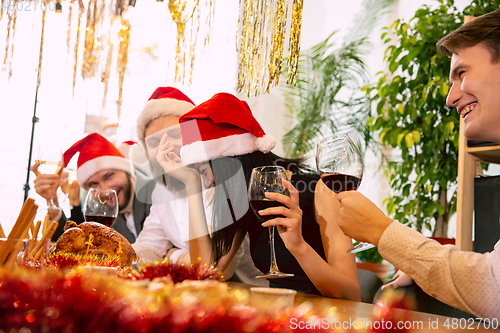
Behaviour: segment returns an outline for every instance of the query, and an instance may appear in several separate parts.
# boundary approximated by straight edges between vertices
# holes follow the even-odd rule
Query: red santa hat
[[[137,120],[136,128],[138,140],[141,141],[145,138],[145,130],[149,123],[158,117],[170,115],[179,117],[194,108],[195,104],[184,94],[178,89],[171,87],[160,87],[156,89],[147,102]]]
[[[82,187],[91,176],[100,171],[108,169],[114,169],[124,171],[132,175],[132,171],[130,161],[124,157],[114,145],[106,139],[97,133],[93,133],[88,135],[74,144],[63,154],[64,166],[66,167],[74,155],[78,152],[80,153],[77,162],[77,178],[78,184]]]
[[[267,135],[254,117],[247,103],[228,93],[220,93],[215,95],[209,100],[199,105],[179,119],[181,129],[183,146],[180,151],[182,161],[184,165],[202,162],[226,156],[234,156],[246,154],[256,151],[267,153],[274,148],[276,141],[272,136]]]

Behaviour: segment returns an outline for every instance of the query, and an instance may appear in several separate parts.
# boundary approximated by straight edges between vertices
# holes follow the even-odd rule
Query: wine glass
[[[55,145],[47,145],[45,146],[39,146],[37,156],[35,162],[39,162],[40,164],[38,168],[38,172],[45,174],[60,174],[63,167],[63,155],[61,150],[59,146]],[[61,208],[55,205],[52,191],[50,191],[50,195],[48,209],[53,209],[60,210]]]
[[[276,201],[265,198],[265,192],[275,192],[290,196],[288,189],[283,185],[283,180],[288,180],[284,167],[274,166],[264,166],[255,168],[252,171],[248,190],[249,202],[250,206],[262,224],[265,221],[281,216],[279,215],[272,215],[260,216],[257,212],[267,208],[286,205]],[[274,244],[275,226],[268,227],[269,232],[271,261],[269,272],[255,278],[275,278],[292,277],[294,274],[283,273],[279,271],[276,261],[275,249]]]
[[[316,145],[316,164],[322,180],[326,186],[336,193],[344,191],[357,190],[361,182],[363,175],[364,164],[358,149],[347,134],[338,134],[325,138]],[[375,247],[371,244],[361,242],[346,252],[351,253],[355,253]]]
[[[84,217],[86,222],[90,222],[91,221],[101,223],[110,228],[118,216],[118,211],[119,209],[116,191],[111,189],[90,188],[88,192],[84,205],[83,210]]]

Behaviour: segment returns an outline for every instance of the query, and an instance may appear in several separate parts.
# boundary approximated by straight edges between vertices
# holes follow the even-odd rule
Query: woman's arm
[[[319,225],[327,262],[302,238],[302,211],[299,206],[299,195],[297,191],[290,183],[285,183],[291,194],[290,198],[277,193],[266,193],[267,198],[284,203],[289,208],[281,207],[270,208],[258,213],[265,215],[283,215],[285,218],[276,218],[261,224],[267,226],[276,225],[281,237],[287,248],[297,260],[311,281],[324,296],[360,301],[360,290],[354,256],[353,254],[347,254],[347,250],[352,246],[352,241],[342,233],[337,223],[339,204],[334,195],[321,181],[316,184],[315,211],[316,220]]]

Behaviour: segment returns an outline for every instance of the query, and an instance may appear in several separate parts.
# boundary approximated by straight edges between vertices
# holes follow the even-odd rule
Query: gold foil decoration
[[[191,19],[195,10],[199,4],[199,0],[169,0],[168,6],[172,19],[177,27],[176,60],[175,75],[174,82],[180,82],[184,84],[186,56],[185,51],[186,47],[185,43],[185,39],[186,22]],[[190,6],[186,7],[189,3]]]
[[[39,53],[39,57],[37,73],[37,81],[36,90],[37,92],[40,85],[41,79],[42,66],[41,68],[42,62],[43,49],[44,37],[45,22],[46,14],[46,10],[43,10],[42,15],[42,25],[40,43]]]
[[[18,10],[14,11],[14,16],[12,24],[12,37],[11,52],[9,62],[9,67],[8,79],[9,81],[12,75],[12,62],[14,50],[14,45],[15,29],[17,18],[17,11]]]
[[[72,18],[72,4],[71,2],[69,6],[68,21],[67,39],[67,53],[71,52],[70,51],[71,28]]]
[[[74,92],[76,81],[77,68],[78,60],[78,54],[80,35],[80,27],[81,19],[85,10],[84,3],[83,5],[83,0],[78,0],[79,7],[79,11],[77,27],[76,37],[74,49],[74,60],[73,77],[72,90],[72,94],[74,97]]]
[[[124,19],[120,17],[122,26],[118,33],[119,39],[119,47],[117,61],[117,69],[119,77],[119,91],[117,103],[117,109],[118,119],[120,118],[122,101],[122,95],[123,81],[127,66],[128,58],[128,49],[130,41],[130,25],[129,21]]]
[[[109,46],[107,60],[105,70],[105,72],[101,74],[101,80],[104,84],[104,94],[101,109],[101,113],[103,113],[105,108],[106,102],[106,98],[108,90],[109,78],[111,69],[111,65],[113,56],[113,51],[114,45],[111,41],[111,36],[109,36],[108,41]]]
[[[293,0],[293,6],[292,19],[290,31],[289,49],[288,56],[288,71],[287,84],[296,85],[296,76],[298,67],[298,63],[300,50],[300,35],[302,20],[303,0]]]
[[[285,0],[240,0],[240,17],[238,25],[239,29],[239,57],[238,92],[244,92],[248,97],[260,95],[264,91],[269,92],[271,87],[278,85],[282,66],[283,54],[286,37],[289,1]],[[300,49],[300,35],[302,12],[302,0],[293,0],[291,30],[289,38],[289,63],[294,72],[289,74],[289,80],[293,81],[296,74],[298,57]]]
[[[178,82],[191,84],[191,80],[194,70],[195,61],[197,54],[203,54],[204,49],[208,45],[210,38],[211,25],[214,17],[215,5],[215,0],[209,0],[201,1],[199,0],[169,0],[168,6],[173,21],[177,26],[176,49],[176,61],[174,82]],[[198,38],[203,38],[203,43],[201,47],[197,47]],[[205,35],[200,37],[200,29],[202,22]]]
[[[104,14],[105,5],[105,1],[101,0],[90,0],[87,9],[87,19],[85,35],[84,48],[82,67],[82,79],[93,77],[98,66],[101,47],[101,39],[100,30]],[[98,6],[98,2],[100,2],[100,6]]]
[[[3,12],[5,7],[4,6],[4,2],[9,0],[0,0],[0,21],[3,17]]]
[[[3,62],[4,67],[3,70],[6,70],[5,66],[7,62],[8,57],[8,53],[10,42],[10,38],[11,30],[13,15],[11,15],[8,11],[7,13],[8,19],[7,28],[7,32],[5,46],[5,54]]]

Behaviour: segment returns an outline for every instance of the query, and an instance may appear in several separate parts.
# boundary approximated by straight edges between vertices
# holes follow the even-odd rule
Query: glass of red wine
[[[357,190],[362,180],[364,165],[360,152],[347,134],[338,134],[328,137],[321,141],[316,146],[316,164],[322,180],[326,186],[336,193],[346,191]],[[361,242],[346,252],[350,253],[354,253],[366,250],[375,246],[371,244]]]
[[[265,198],[265,192],[273,192],[280,193],[287,196],[290,196],[288,189],[283,185],[283,180],[288,180],[285,169],[283,167],[275,166],[265,166],[254,168],[252,171],[248,189],[249,202],[250,206],[258,218],[261,224],[262,223],[281,216],[282,215],[272,215],[260,216],[257,212],[267,208],[286,205],[276,201]],[[269,272],[255,278],[281,278],[292,277],[294,274],[283,273],[279,271],[277,264],[274,244],[275,226],[268,227],[269,233],[271,262]]]
[[[111,227],[118,215],[118,203],[116,191],[111,189],[90,188],[88,192],[84,205],[83,210],[84,217],[86,222],[97,222],[103,224],[108,227]]]

